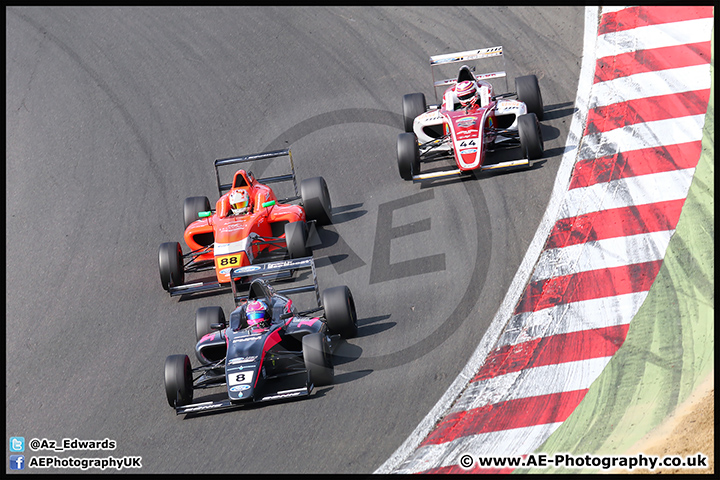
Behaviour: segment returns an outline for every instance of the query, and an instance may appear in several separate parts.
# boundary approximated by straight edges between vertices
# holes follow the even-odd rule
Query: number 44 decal
[[[459,146],[462,147],[471,146],[475,146],[477,145],[475,141],[476,140],[470,140],[469,142],[467,141],[462,141]]]

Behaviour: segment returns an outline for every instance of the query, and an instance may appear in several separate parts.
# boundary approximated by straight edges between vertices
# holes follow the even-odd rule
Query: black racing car
[[[236,305],[227,322],[221,307],[202,307],[196,312],[196,355],[201,365],[193,368],[187,355],[171,355],[165,360],[164,381],[168,403],[175,408],[177,414],[208,411],[251,403],[310,395],[315,387],[331,384],[334,378],[333,353],[340,338],[351,338],[357,335],[357,319],[353,297],[347,286],[339,286],[326,289],[320,299],[313,257],[250,266],[233,269],[232,278],[252,276],[247,295],[241,295],[232,287]],[[304,269],[311,268],[313,284],[276,291],[266,277]],[[268,325],[248,326],[246,306],[254,300],[262,300],[267,306]],[[194,390],[222,386],[227,386],[227,399],[192,404]],[[284,295],[314,290],[318,306],[310,310],[299,312],[293,301]]]

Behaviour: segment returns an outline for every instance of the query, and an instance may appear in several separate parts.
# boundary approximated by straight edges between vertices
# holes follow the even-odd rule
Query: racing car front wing
[[[415,175],[412,178],[413,182],[420,182],[426,180],[455,176],[460,176],[468,174],[472,172],[468,170],[452,169],[453,170],[438,171]],[[482,165],[472,171],[481,171],[498,170],[509,168],[514,168],[529,165],[529,159],[521,159],[519,160],[515,160],[493,164]]]
[[[182,414],[197,413],[220,410],[224,409],[237,408],[249,402],[233,402],[228,399],[223,400],[211,401],[198,403],[175,407],[176,413],[178,415]],[[276,400],[307,396],[311,394],[314,389],[314,385],[309,385],[304,387],[271,393],[253,401],[255,403]]]

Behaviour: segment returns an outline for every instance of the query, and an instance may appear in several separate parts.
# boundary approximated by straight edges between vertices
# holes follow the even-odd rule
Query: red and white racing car
[[[528,166],[530,160],[541,158],[545,149],[539,122],[543,117],[543,103],[538,81],[534,74],[515,78],[516,92],[495,94],[490,79],[506,77],[506,71],[476,74],[474,69],[462,64],[456,78],[434,81],[434,88],[450,85],[444,93],[442,103],[428,106],[423,92],[404,95],[402,104],[405,132],[400,134],[397,141],[397,159],[400,176],[406,180],[420,181],[435,178],[468,174],[472,172]],[[503,56],[502,46],[440,55],[430,57],[431,68],[448,64]],[[487,162],[487,154],[499,148],[520,146],[523,158],[496,163]],[[421,162],[440,160],[444,158],[454,159],[457,169],[434,171],[423,174],[420,167]]]

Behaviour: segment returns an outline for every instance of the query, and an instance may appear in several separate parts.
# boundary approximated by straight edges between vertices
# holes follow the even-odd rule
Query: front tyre
[[[323,304],[328,327],[331,333],[336,334],[340,334],[342,338],[346,339],[356,337],[358,332],[357,318],[354,300],[352,294],[347,286],[343,286],[330,287],[324,291],[322,297]]]
[[[192,369],[188,355],[171,355],[166,358],[164,369],[164,384],[168,402],[171,407],[177,407],[190,404],[193,398]]]
[[[529,113],[518,117],[518,130],[521,146],[528,160],[534,160],[542,157],[544,151],[544,147],[540,125],[534,113]]]
[[[420,163],[419,148],[415,134],[406,132],[398,135],[397,144],[397,159],[400,176],[405,180],[412,180],[413,176],[420,173]]]
[[[332,223],[332,210],[331,201],[327,185],[323,177],[315,177],[306,179],[301,182],[300,189],[301,196],[307,220],[316,220],[319,225],[327,225]]]
[[[162,286],[168,292],[171,286],[178,286],[184,284],[184,268],[182,250],[179,242],[167,242],[160,245],[158,253],[158,258],[159,270]]]
[[[302,341],[303,356],[308,375],[308,382],[316,387],[328,385],[332,384],[334,379],[334,368],[328,346],[324,336],[320,333],[314,333],[303,336]]]
[[[312,254],[310,249],[306,246],[308,233],[307,232],[307,224],[303,221],[299,221],[295,222],[291,222],[284,225],[285,241],[290,258],[294,259],[306,257]]]

